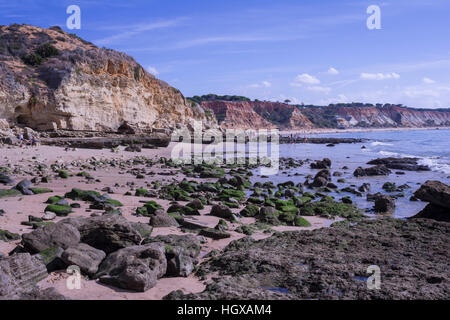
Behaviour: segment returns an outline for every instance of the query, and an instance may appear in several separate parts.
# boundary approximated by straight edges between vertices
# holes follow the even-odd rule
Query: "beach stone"
[[[319,171],[314,178],[313,182],[310,185],[310,187],[316,188],[321,187],[325,187],[329,182],[331,178],[331,174],[329,170],[328,169],[324,169],[320,171]]]
[[[22,301],[26,300],[30,301],[51,301],[66,300],[70,300],[70,298],[66,297],[60,293],[55,288],[51,287],[44,289],[39,287],[35,286],[28,290],[23,290],[16,293],[12,295],[6,297],[7,300],[18,300]],[[0,295],[0,300],[2,298]]]
[[[367,193],[366,192],[370,191],[371,187],[370,183],[364,183],[358,188],[358,192],[359,191],[363,193]]]
[[[179,225],[177,221],[173,217],[166,214],[162,215],[155,215],[150,217],[150,225],[153,227],[178,227]]]
[[[68,248],[62,253],[61,258],[67,265],[75,265],[79,267],[82,272],[90,276],[94,275],[98,270],[100,263],[104,260],[106,256],[105,252],[94,248],[84,243],[80,243],[76,245]]]
[[[158,279],[166,274],[167,266],[167,262],[165,254],[165,249],[163,245],[155,243],[139,246],[133,246],[119,250],[109,255],[101,264],[98,272],[95,277],[102,283],[128,290],[140,292],[144,292],[155,286]]]
[[[215,229],[211,228],[205,228],[200,230],[199,235],[214,239],[215,240],[217,240],[229,238],[232,236],[230,234],[222,230]]]
[[[55,219],[57,215],[55,213],[51,212],[46,212],[44,216],[43,215],[42,220],[46,221],[50,221]]]
[[[58,246],[64,249],[74,245],[80,242],[80,234],[78,230],[73,226],[66,224],[58,223],[56,224],[51,224],[41,227],[30,233],[24,234],[22,236],[22,242],[26,250],[32,253],[38,253],[52,247]]]
[[[432,181],[430,180],[425,182],[414,194],[415,197],[425,202],[431,203],[437,206],[440,206],[445,208],[450,209],[450,186],[447,185],[439,181]]]
[[[354,175],[355,177],[372,176],[382,176],[389,175],[391,172],[386,166],[382,165],[372,166],[374,167],[365,168],[359,167],[354,171]]]
[[[311,165],[310,165],[312,169],[327,169],[331,168],[331,160],[327,158],[322,159],[324,160],[319,160],[315,162],[311,163]]]
[[[114,214],[107,214],[99,216],[86,218],[68,218],[58,223],[72,225],[77,228],[81,236],[81,242],[85,243],[108,254],[123,248],[140,244],[142,240],[150,235],[152,231],[152,227],[148,225],[141,223],[130,222],[122,216]]]
[[[450,222],[450,209],[435,205],[430,203],[424,209],[414,216],[409,219],[431,219],[439,221]]]
[[[167,263],[167,271],[165,276],[172,277],[188,277],[193,271],[195,266],[198,262],[197,259],[201,250],[201,242],[198,236],[188,234],[184,235],[163,235],[150,238],[145,241],[145,244],[154,243],[160,243],[164,244]]]
[[[229,220],[233,218],[233,214],[231,210],[228,206],[219,204],[215,204],[212,208],[210,214],[210,215],[226,219],[230,219]]]
[[[375,204],[374,208],[375,212],[380,213],[393,213],[395,210],[395,201],[391,196],[379,194],[380,195],[375,196],[374,201],[375,199]]]
[[[390,169],[398,170],[413,171],[428,171],[432,170],[427,166],[418,164],[419,158],[395,158],[389,157],[391,158],[381,158],[370,161],[368,164],[375,165],[383,165]]]
[[[14,182],[14,180],[8,176],[2,173],[0,173],[0,183],[3,184],[13,184]]]
[[[26,180],[23,180],[16,185],[15,188],[16,189],[22,193],[24,195],[31,195],[35,194],[28,188],[32,187],[32,185],[31,181],[24,179]]]
[[[38,259],[28,253],[19,253],[0,259],[0,297],[5,296],[7,297],[16,294],[21,291],[28,290],[35,286],[40,281],[44,279],[48,276],[47,270],[44,264]]]

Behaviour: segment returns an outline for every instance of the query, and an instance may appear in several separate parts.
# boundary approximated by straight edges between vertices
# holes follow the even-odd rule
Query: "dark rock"
[[[101,216],[85,218],[71,218],[60,221],[59,224],[69,224],[75,226],[81,235],[81,242],[85,243],[108,254],[120,249],[140,244],[146,237],[150,236],[152,230],[151,226],[144,224],[131,222],[119,215],[111,214],[107,214]]]
[[[418,158],[379,158],[368,162],[368,164],[375,165],[383,165],[390,169],[398,170],[413,171],[428,171],[432,170],[426,165],[418,165]]]
[[[414,196],[422,201],[431,203],[435,205],[450,209],[450,186],[447,185],[439,181],[426,181],[426,183],[421,186],[415,193]]]
[[[206,289],[202,293],[188,294],[174,292],[164,299],[194,299],[199,300],[220,299],[281,299],[292,300],[311,299],[326,300],[331,299],[354,300],[434,300],[447,299],[450,276],[447,271],[450,254],[450,243],[448,239],[450,224],[423,219],[405,221],[398,219],[380,218],[375,220],[361,221],[354,225],[346,224],[304,232],[289,232],[277,233],[266,239],[257,241],[249,237],[234,241],[219,254],[199,266],[197,275],[204,277],[219,275],[208,283]],[[361,277],[368,278],[371,274],[366,271],[369,265],[378,265],[381,269],[381,290],[368,290],[366,281],[360,281]]]
[[[370,191],[371,187],[370,183],[364,183],[358,188],[358,192],[359,191],[363,193]]]
[[[197,257],[199,256],[201,248],[201,243],[197,236],[188,234],[186,235],[173,235],[159,236],[147,239],[144,244],[153,243],[160,243],[164,244],[167,263],[167,269],[166,276],[173,277],[186,277],[193,272],[194,268],[197,263]]]
[[[424,209],[414,216],[409,219],[431,219],[439,221],[450,222],[450,209],[435,205],[430,203]]]
[[[216,229],[210,228],[203,228],[205,229],[201,229],[199,235],[200,235],[211,238],[215,240],[230,238],[231,236],[230,234],[224,231]]]
[[[234,216],[231,210],[228,206],[222,205],[216,205],[218,204],[214,205],[213,206],[210,213],[210,214],[214,216],[226,219],[231,220],[235,217]]]
[[[80,234],[78,230],[73,226],[60,223],[55,224],[49,224],[45,226],[41,227],[30,233],[22,235],[22,242],[26,250],[32,253],[38,253],[52,247],[58,246],[64,249],[77,244],[80,242]]]
[[[386,166],[382,165],[378,165],[373,167],[367,168],[358,167],[354,172],[354,176],[356,177],[371,176],[389,175],[391,172]]]
[[[331,168],[331,160],[327,158],[322,159],[324,160],[319,160],[315,162],[311,163],[311,165],[310,165],[312,169],[327,169]]]
[[[380,213],[392,214],[395,210],[395,201],[392,197],[385,195],[379,195],[375,197],[375,204],[374,208],[375,212]]]
[[[319,171],[314,178],[313,182],[310,185],[310,187],[316,188],[318,187],[322,187],[326,186],[329,182],[331,178],[331,174],[329,170],[328,169],[324,169],[320,171]]]
[[[101,264],[98,272],[95,277],[102,283],[129,290],[144,292],[155,286],[158,279],[166,274],[167,267],[167,263],[165,255],[165,248],[161,244],[155,243],[139,246],[133,246],[122,249],[110,254]]]
[[[35,194],[28,188],[32,187],[32,183],[28,180],[24,179],[26,180],[23,180],[16,185],[15,188],[16,189],[22,193],[22,194],[27,195],[31,195]]]
[[[6,175],[2,173],[0,173],[0,183],[3,184],[13,184],[14,182],[14,180]]]

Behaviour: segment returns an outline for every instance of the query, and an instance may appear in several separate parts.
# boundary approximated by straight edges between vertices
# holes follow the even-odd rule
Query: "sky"
[[[294,103],[325,105],[342,102],[387,103],[401,104],[412,107],[433,108],[450,108],[450,0],[391,0],[387,1],[343,0],[96,0],[89,1],[61,0],[0,0],[0,24],[23,23],[46,27],[58,25],[68,32],[74,33],[96,45],[121,51],[133,56],[146,70],[182,91],[185,96],[213,93],[218,94],[243,95],[253,99],[276,101],[290,100]],[[69,16],[66,12],[69,5],[78,5],[81,11],[81,29],[69,30],[66,23]],[[381,29],[367,28],[367,19],[372,15],[366,11],[371,4],[380,7]]]

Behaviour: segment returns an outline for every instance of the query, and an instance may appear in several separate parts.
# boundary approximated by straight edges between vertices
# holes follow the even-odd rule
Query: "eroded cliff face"
[[[211,110],[215,115],[221,128],[258,129],[272,129],[276,128],[286,130],[306,129],[315,127],[306,116],[301,113],[299,109],[294,106],[282,103],[262,102],[245,102],[213,101],[206,101],[201,104],[204,109]]]
[[[222,128],[239,128],[246,129],[277,128],[281,130],[299,130],[315,128],[362,128],[415,127],[450,126],[450,110],[446,111],[415,109],[395,105],[379,106],[346,106],[332,105],[324,107],[302,107],[276,102],[244,101],[240,102],[218,101],[205,101],[201,103],[203,108],[214,112]]]
[[[193,119],[201,120],[206,128],[217,125],[214,117],[209,117],[200,106],[188,103],[179,91],[145,71],[133,58],[122,53],[107,49],[102,49],[75,36],[67,34],[57,27],[45,29],[27,25],[0,26],[0,117],[12,124],[19,124],[42,130],[56,128],[74,130],[115,131],[125,123],[140,129],[169,128],[191,123]],[[36,53],[46,54],[43,45],[49,45],[57,50],[57,54],[50,52],[49,57],[40,60]]]
[[[362,126],[366,125],[374,127],[415,127],[438,126],[446,126],[450,125],[450,112],[431,110],[419,110],[392,105],[388,107],[362,107],[358,108],[352,107],[340,107],[336,108],[336,114],[343,119],[342,125],[348,127]]]

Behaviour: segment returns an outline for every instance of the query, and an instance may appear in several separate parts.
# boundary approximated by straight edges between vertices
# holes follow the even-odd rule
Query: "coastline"
[[[446,126],[444,127],[434,126],[436,127],[413,127],[391,128],[357,128],[339,129],[323,128],[319,128],[300,130],[280,130],[280,134],[312,134],[343,133],[347,133],[370,132],[386,132],[390,131],[394,132],[399,131],[404,131],[427,130],[449,130],[450,128]]]

